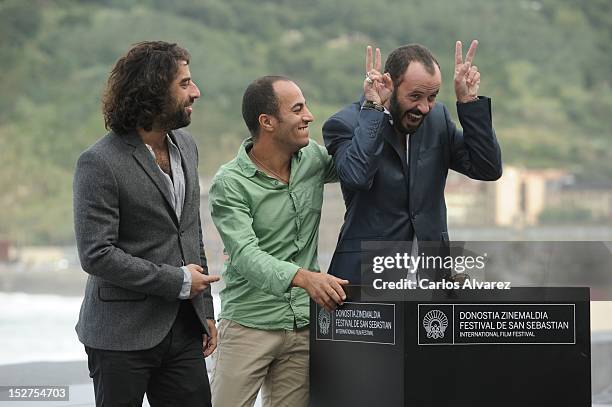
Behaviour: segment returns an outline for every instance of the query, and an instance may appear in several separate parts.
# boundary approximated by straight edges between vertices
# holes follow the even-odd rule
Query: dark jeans
[[[194,311],[190,301],[182,301],[178,316],[166,337],[156,346],[150,349],[135,351],[113,351],[85,347],[87,353],[90,376],[93,380],[97,407],[141,406],[145,392],[151,407],[183,406],[187,407],[196,406],[200,407],[211,406],[210,390],[205,361],[202,351],[202,332],[201,325]],[[136,332],[141,335],[147,332]]]

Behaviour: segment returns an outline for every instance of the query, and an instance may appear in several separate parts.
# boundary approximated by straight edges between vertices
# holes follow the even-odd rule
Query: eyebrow
[[[439,93],[440,89],[441,88],[427,89],[424,88],[420,89],[415,89],[409,94],[423,94],[428,93],[435,94]]]

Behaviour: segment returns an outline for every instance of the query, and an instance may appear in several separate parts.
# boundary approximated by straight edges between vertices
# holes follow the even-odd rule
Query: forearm
[[[222,234],[222,239],[229,257],[230,266],[254,286],[271,295],[280,296],[287,292],[291,285],[293,279],[299,268],[300,267],[290,262],[280,260],[272,256],[260,249],[252,242],[239,242],[226,234]]]
[[[229,262],[231,267],[256,287],[272,295],[281,296],[287,291],[296,272],[299,267],[293,263],[276,258],[260,248],[259,240],[253,228],[253,219],[249,205],[245,202],[243,194],[239,191],[235,190],[223,180],[216,180],[211,187],[209,195],[209,203],[213,221],[222,239],[226,251],[229,256]]]
[[[291,286],[306,289],[308,284],[308,274],[306,274],[310,272],[302,268],[299,268],[296,272],[291,282]]]
[[[147,260],[130,255],[112,245],[85,244],[77,238],[77,244],[83,270],[90,274],[101,278],[111,283],[127,289],[168,298],[177,298],[182,288],[184,277],[183,271],[178,267],[165,264],[155,264]]]
[[[489,98],[480,96],[479,100],[467,103],[458,103],[457,108],[459,119],[463,129],[463,134],[458,134],[456,129],[452,139],[453,146],[451,168],[475,179],[484,180],[496,180],[501,176],[502,170],[501,150],[492,125],[491,102]]]
[[[333,156],[339,179],[345,185],[354,189],[369,189],[378,168],[378,162],[382,153],[384,142],[382,133],[387,116],[383,113],[372,109],[362,109],[358,114],[357,125],[353,128],[348,124],[339,119],[332,119],[324,125],[323,132],[328,148]]]
[[[205,309],[206,317],[210,319],[214,319],[214,308],[213,301],[211,293],[211,288],[210,286],[204,290],[202,294],[205,305]],[[209,274],[207,262],[207,258],[205,252],[203,240],[203,236],[200,216],[198,215],[199,238],[200,250],[200,258],[201,266],[204,270],[204,274]]]

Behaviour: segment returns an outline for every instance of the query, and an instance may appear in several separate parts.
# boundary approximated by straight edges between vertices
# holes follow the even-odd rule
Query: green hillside
[[[295,79],[301,86],[316,118],[311,136],[320,140],[320,127],[328,116],[360,95],[366,44],[376,44],[385,54],[402,43],[419,42],[431,48],[442,64],[444,83],[440,99],[448,105],[454,104],[452,85],[454,40],[480,39],[476,62],[482,72],[481,93],[493,97],[495,126],[502,145],[505,162],[536,168],[562,167],[587,177],[611,178],[612,172],[610,116],[612,112],[612,3],[608,0],[553,0],[531,1],[454,0],[370,1],[363,0],[263,1],[232,0],[140,1],[100,0],[94,1],[0,0],[0,162],[4,166],[0,174],[0,237],[23,243],[66,243],[72,241],[71,187],[73,168],[79,152],[105,133],[100,110],[100,94],[113,62],[135,42],[154,39],[174,41],[188,48],[192,55],[191,72],[203,95],[196,104],[190,129],[200,144],[200,174],[210,177],[220,164],[231,158],[246,132],[240,114],[241,94],[253,78],[269,73],[285,74]]]

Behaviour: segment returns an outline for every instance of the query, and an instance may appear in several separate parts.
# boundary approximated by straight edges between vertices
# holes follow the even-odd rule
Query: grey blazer
[[[148,349],[160,343],[169,331],[176,317],[180,303],[178,297],[183,283],[183,271],[179,268],[184,264],[200,264],[208,274],[203,244],[199,207],[198,152],[193,138],[184,130],[175,130],[169,134],[180,151],[185,178],[185,199],[180,223],[170,203],[170,194],[155,161],[137,133],[120,135],[110,132],[81,154],[77,162],[73,188],[75,232],[81,266],[89,275],[76,329],[81,343],[92,348],[124,351]],[[208,332],[206,318],[214,318],[212,299],[209,289],[191,300],[202,325],[202,332]]]

